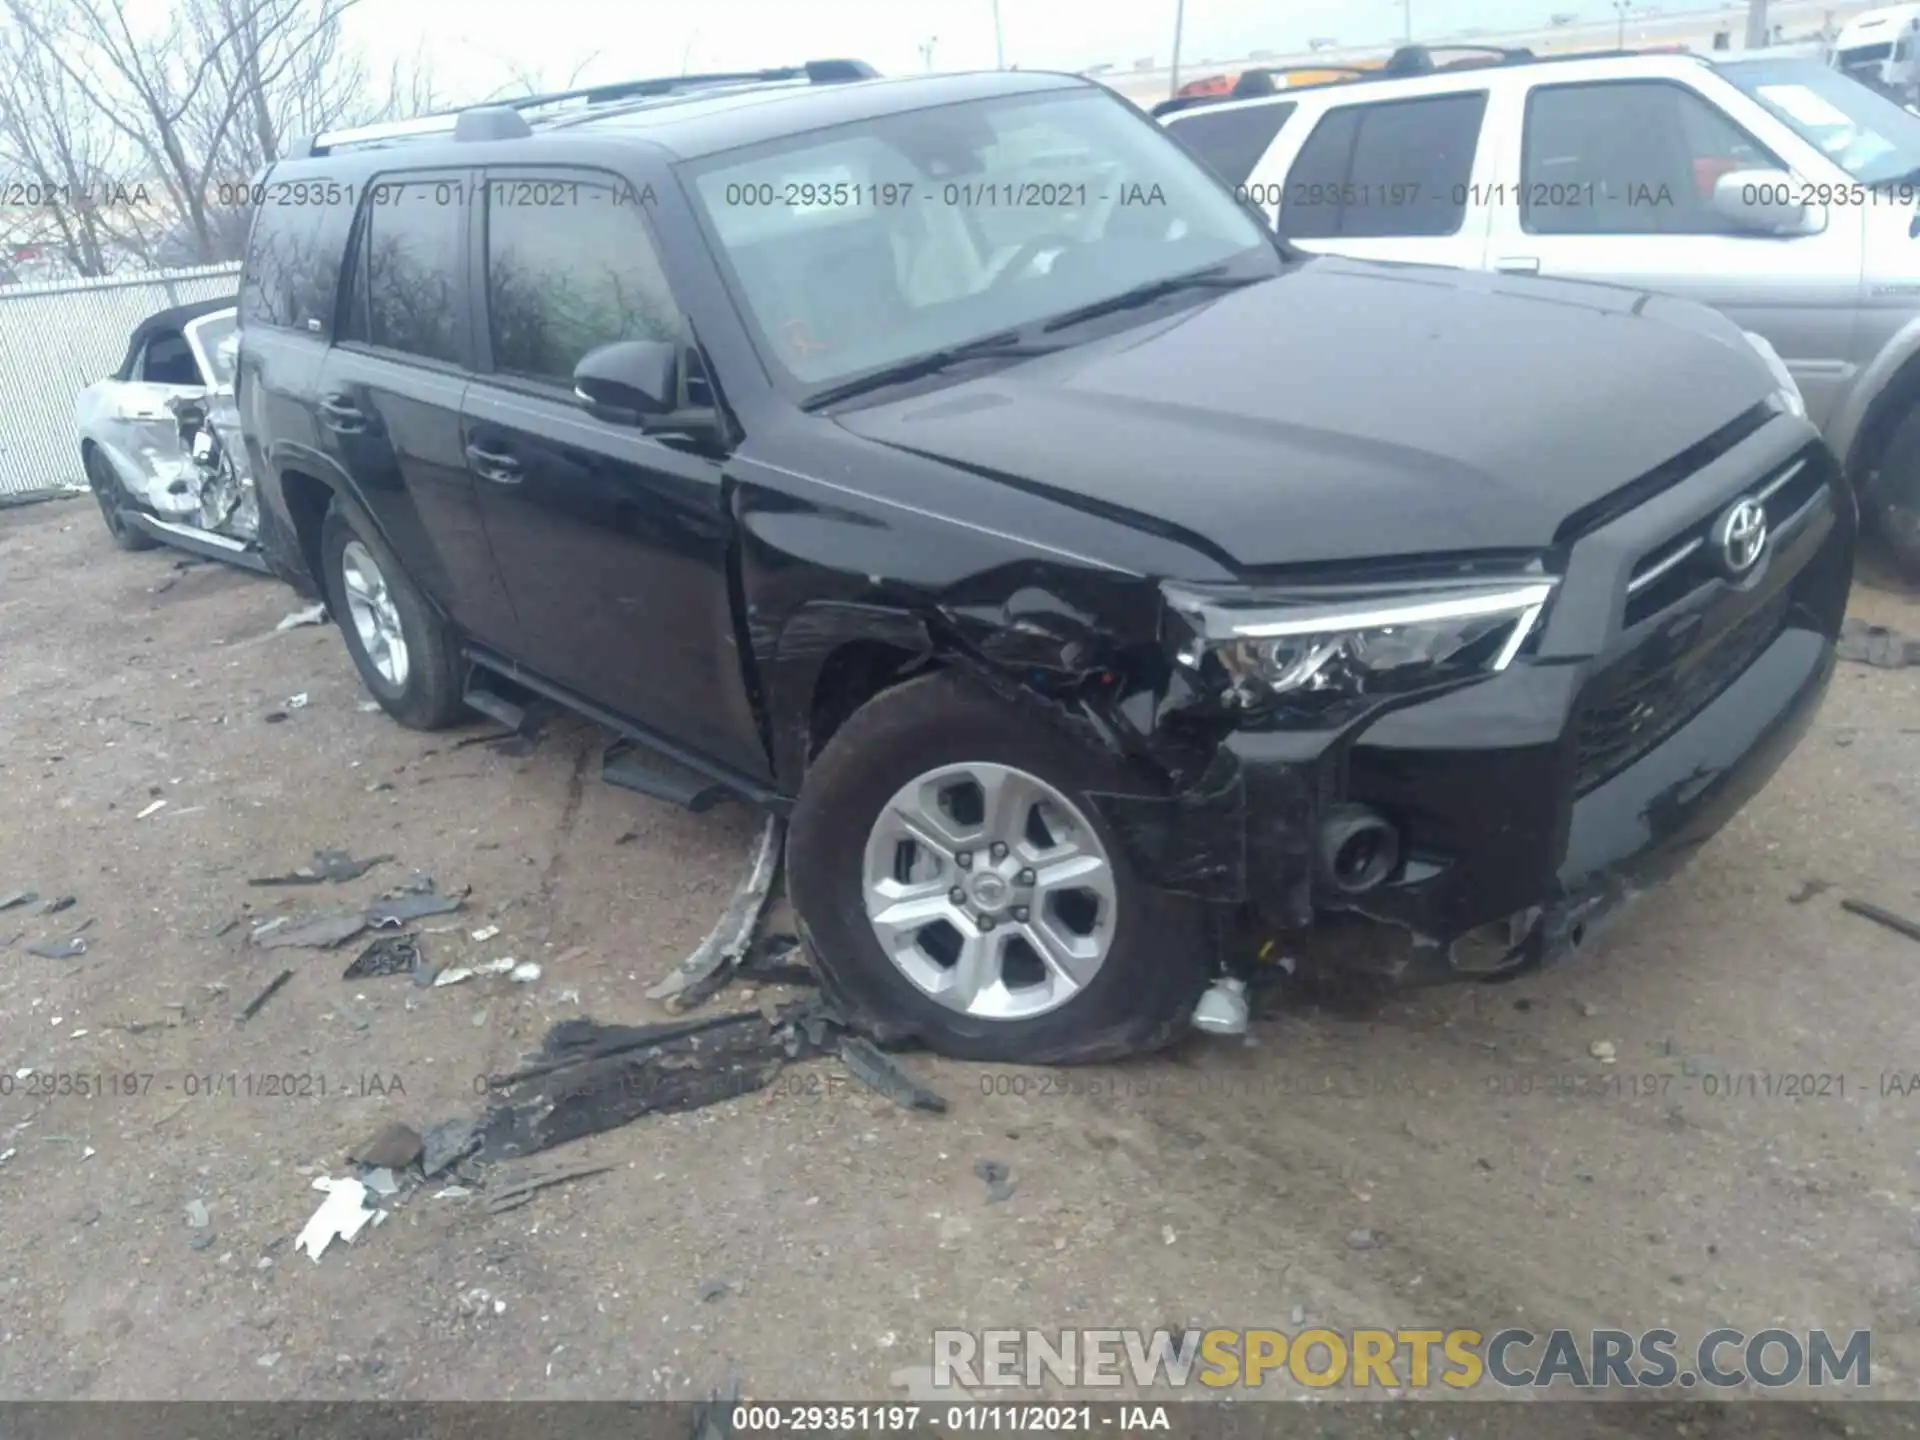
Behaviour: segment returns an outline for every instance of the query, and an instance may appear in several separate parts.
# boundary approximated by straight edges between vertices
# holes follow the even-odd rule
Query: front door
[[[1528,97],[1520,147],[1517,202],[1497,214],[1489,259],[1494,268],[1619,283],[1707,303],[1770,342],[1796,377],[1814,424],[1825,425],[1853,377],[1853,340],[1863,252],[1862,207],[1828,204],[1819,233],[1787,236],[1742,232],[1714,210],[1714,181],[1730,171],[1790,168],[1700,92],[1673,80],[1611,80],[1534,86]]]
[[[486,339],[491,364],[465,395],[462,435],[494,552],[521,623],[512,660],[617,715],[759,778],[769,774],[768,758],[747,695],[728,579],[732,531],[719,459],[686,438],[653,434],[590,417],[572,391],[573,368],[591,349],[622,340],[663,340],[697,351],[664,275],[637,191],[618,177],[594,171],[505,167],[489,171],[483,195]]]

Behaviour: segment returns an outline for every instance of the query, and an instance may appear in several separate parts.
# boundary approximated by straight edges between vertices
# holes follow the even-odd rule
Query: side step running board
[[[523,731],[527,722],[527,712],[525,708],[478,684],[478,675],[470,673],[463,695],[464,703],[472,709],[494,720],[508,730],[517,734]]]
[[[266,561],[257,548],[231,538],[183,524],[164,520],[141,511],[128,510],[123,512],[124,520],[160,543],[211,560],[221,561],[261,574],[272,574]]]
[[[625,739],[616,739],[603,751],[602,778],[606,783],[678,804],[695,813],[704,812],[731,794],[727,787],[663,754]]]

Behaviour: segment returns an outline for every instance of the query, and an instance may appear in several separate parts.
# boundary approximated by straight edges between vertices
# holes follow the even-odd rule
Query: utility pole
[[[1402,0],[1403,10],[1403,44],[1410,46],[1413,42],[1413,28],[1411,14],[1411,0]]]
[[[1005,64],[999,0],[992,0],[992,8],[996,54],[996,69],[1005,70]]]
[[[1176,12],[1169,96],[1177,95],[1179,87],[1181,41],[1184,15],[1184,0],[1176,0]]]
[[[1613,0],[1613,5],[1618,15],[1618,25],[1616,50],[1625,50],[1625,28],[1628,14],[1631,8],[1631,0]]]
[[[1768,43],[1767,0],[1748,0],[1748,7],[1745,48],[1750,49],[1762,48]]]

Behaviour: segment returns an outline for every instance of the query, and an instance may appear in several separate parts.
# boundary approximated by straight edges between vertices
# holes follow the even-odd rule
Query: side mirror
[[[679,346],[662,341],[621,341],[592,350],[579,361],[572,375],[575,393],[597,417],[627,423],[642,424],[648,419],[673,412],[678,394],[679,368]]]
[[[1713,194],[1713,207],[1718,214],[1743,230],[1765,234],[1790,235],[1809,233],[1813,226],[1813,217],[1807,205],[1797,198],[1800,187],[1789,174],[1781,171],[1757,169],[1732,171],[1717,178]]]

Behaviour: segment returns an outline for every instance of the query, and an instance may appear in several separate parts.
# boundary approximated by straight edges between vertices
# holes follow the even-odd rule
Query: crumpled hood
[[[1200,546],[1243,567],[1545,546],[1567,516],[1675,457],[1765,399],[1775,386],[1735,324],[1703,306],[1610,286],[1330,259],[1313,259],[1276,278],[1092,343],[997,371],[970,382],[840,415],[839,424],[864,438],[937,458],[1079,507],[1185,531]]]

